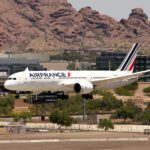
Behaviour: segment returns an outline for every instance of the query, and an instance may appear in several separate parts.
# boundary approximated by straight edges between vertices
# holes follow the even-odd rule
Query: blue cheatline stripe
[[[133,55],[134,53],[135,55],[135,52],[137,49],[139,45],[140,44],[136,44],[133,49],[125,63],[121,69],[121,71],[124,71],[129,61]]]

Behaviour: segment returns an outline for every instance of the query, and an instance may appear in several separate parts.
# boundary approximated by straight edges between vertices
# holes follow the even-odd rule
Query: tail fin
[[[139,44],[137,43],[135,43],[132,47],[128,54],[127,54],[125,58],[117,70],[120,71],[129,71],[133,72],[133,71],[135,64],[137,55],[137,51],[139,47]]]

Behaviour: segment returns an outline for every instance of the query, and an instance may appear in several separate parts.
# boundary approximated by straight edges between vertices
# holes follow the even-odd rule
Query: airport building
[[[125,52],[120,52],[108,51],[105,51],[101,52],[101,56],[100,54],[96,59],[96,70],[116,70],[118,68],[125,57],[127,53]],[[136,66],[135,64],[134,72],[137,72],[146,70],[150,69],[150,56],[142,55],[138,55],[136,61]],[[150,77],[145,77],[147,78],[144,78],[140,81],[150,82]]]
[[[8,76],[12,74],[20,71],[24,71],[28,66],[29,70],[45,70],[42,65],[40,65],[38,60],[25,59],[21,59],[7,58],[0,58],[0,90],[2,90],[4,88],[3,85],[5,81],[8,77]]]
[[[39,63],[37,60],[19,59],[11,59],[7,58],[9,59],[0,59],[0,72],[6,72],[6,73],[8,76],[14,73],[25,70],[27,67],[32,70],[44,70],[44,69]]]

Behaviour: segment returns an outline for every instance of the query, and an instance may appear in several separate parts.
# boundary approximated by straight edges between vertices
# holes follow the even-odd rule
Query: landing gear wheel
[[[93,99],[93,95],[91,94],[84,94],[83,93],[82,98],[89,99]]]

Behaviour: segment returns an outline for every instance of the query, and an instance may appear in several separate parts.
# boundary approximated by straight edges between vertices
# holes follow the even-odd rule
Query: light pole
[[[86,100],[85,96],[82,96],[83,100],[83,122],[86,122]]]

